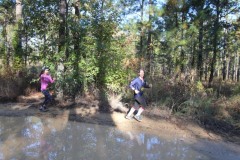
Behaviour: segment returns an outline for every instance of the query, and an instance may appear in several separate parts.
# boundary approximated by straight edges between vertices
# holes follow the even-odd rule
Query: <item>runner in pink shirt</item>
[[[49,68],[45,67],[42,71],[40,75],[41,87],[41,92],[44,94],[45,98],[45,99],[41,106],[39,110],[44,112],[47,111],[46,105],[52,100],[52,97],[48,90],[48,86],[50,83],[54,83],[54,78],[53,80],[49,73]]]

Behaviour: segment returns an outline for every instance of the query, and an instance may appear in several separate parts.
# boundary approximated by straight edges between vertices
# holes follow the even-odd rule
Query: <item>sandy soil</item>
[[[174,137],[182,139],[191,141],[195,139],[205,139],[214,141],[223,142],[230,141],[236,145],[240,148],[240,136],[231,136],[223,134],[220,134],[207,130],[198,124],[190,121],[177,118],[170,115],[165,111],[162,111],[157,109],[153,109],[150,111],[145,111],[143,115],[144,117],[142,122],[139,122],[133,119],[132,120],[128,120],[124,118],[126,114],[127,108],[123,108],[107,113],[99,112],[99,102],[91,100],[87,98],[81,99],[74,103],[70,102],[63,104],[54,103],[49,107],[49,112],[40,112],[38,108],[43,99],[42,93],[37,93],[27,97],[22,96],[18,98],[18,102],[12,103],[0,103],[0,116],[45,116],[49,117],[62,116],[66,119],[66,114],[64,114],[67,109],[68,113],[68,119],[71,120],[89,123],[97,124],[114,126],[123,131],[128,131],[135,132],[143,131],[150,134],[168,138]]]

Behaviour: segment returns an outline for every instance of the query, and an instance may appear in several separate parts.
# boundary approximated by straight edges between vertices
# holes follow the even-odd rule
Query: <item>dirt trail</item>
[[[98,102],[96,101],[89,102],[89,99],[83,99],[76,103],[60,104],[54,104],[50,106],[48,112],[40,112],[38,109],[41,102],[43,98],[41,94],[37,93],[29,97],[19,97],[19,103],[0,103],[0,116],[45,116],[49,117],[62,116],[66,118],[65,111],[68,111],[68,119],[72,121],[77,121],[97,124],[114,126],[123,131],[128,131],[135,132],[143,131],[150,134],[168,138],[174,137],[186,140],[193,141],[197,138],[211,140],[221,142],[226,140],[224,136],[216,134],[206,130],[195,123],[183,121],[173,117],[169,117],[169,115],[164,115],[164,113],[160,111],[156,110],[149,111],[144,113],[144,118],[142,122],[139,122],[133,119],[132,120],[128,120],[124,118],[126,113],[123,113],[114,111],[110,113],[103,113],[98,111]],[[240,148],[240,136],[238,137],[234,137],[231,141],[235,143]]]

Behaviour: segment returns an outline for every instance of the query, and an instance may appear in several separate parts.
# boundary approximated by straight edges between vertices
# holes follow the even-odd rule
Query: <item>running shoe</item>
[[[131,120],[133,118],[130,116],[126,115],[125,117],[126,119]]]
[[[135,115],[134,117],[137,121],[141,122],[142,121],[142,117],[139,115],[140,116]]]

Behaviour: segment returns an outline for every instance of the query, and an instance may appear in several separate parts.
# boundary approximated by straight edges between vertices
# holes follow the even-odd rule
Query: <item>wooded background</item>
[[[86,92],[92,87],[101,87],[115,93],[121,93],[132,78],[136,75],[139,68],[143,68],[146,72],[147,79],[153,84],[163,80],[170,80],[174,83],[181,81],[189,83],[204,82],[211,88],[215,79],[223,81],[239,81],[240,74],[239,41],[240,34],[239,23],[239,1],[233,0],[168,0],[164,1],[158,0],[23,0],[0,0],[0,69],[2,77],[18,77],[26,73],[38,75],[39,69],[43,66],[49,66],[53,75],[57,80],[56,89],[59,96],[66,95],[75,95],[79,92]]]

